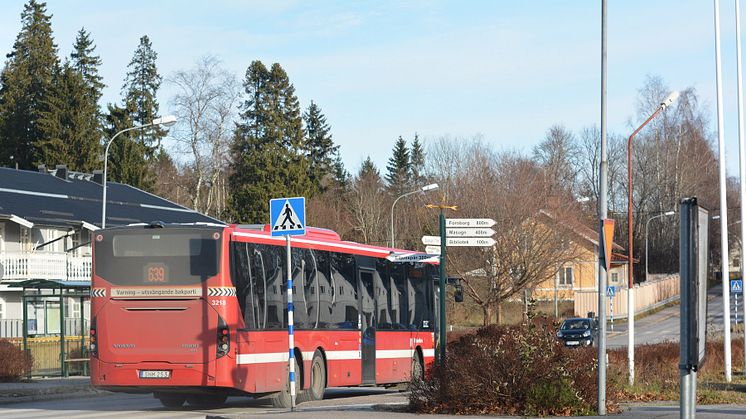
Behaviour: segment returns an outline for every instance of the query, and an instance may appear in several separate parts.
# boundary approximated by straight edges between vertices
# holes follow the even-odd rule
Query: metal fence
[[[0,338],[23,338],[23,319],[0,319]],[[88,319],[72,318],[65,318],[65,334],[68,336],[73,336],[88,335],[90,321]]]

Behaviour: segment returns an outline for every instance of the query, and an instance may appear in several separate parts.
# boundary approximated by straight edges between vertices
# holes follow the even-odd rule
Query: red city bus
[[[181,406],[185,401],[194,406],[219,405],[232,395],[270,396],[276,407],[289,407],[286,254],[284,237],[271,237],[268,226],[152,223],[96,231],[93,249],[91,344],[91,378],[93,385],[110,391],[151,392],[167,407]],[[419,376],[434,360],[436,333],[437,266],[427,263],[394,263],[386,259],[392,249],[342,241],[334,231],[308,227],[306,235],[292,238],[292,262],[297,402],[322,399],[326,387],[369,385],[392,385],[409,381],[412,375]]]

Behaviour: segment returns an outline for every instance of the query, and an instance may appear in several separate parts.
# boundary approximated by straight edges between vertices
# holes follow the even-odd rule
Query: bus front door
[[[376,345],[375,312],[375,297],[374,290],[373,271],[363,270],[359,270],[360,288],[360,296],[361,346],[362,376],[362,384],[376,384]]]

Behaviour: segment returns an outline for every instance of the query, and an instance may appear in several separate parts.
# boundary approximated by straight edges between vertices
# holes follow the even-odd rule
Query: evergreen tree
[[[380,179],[380,173],[378,169],[374,163],[369,155],[362,164],[358,173],[358,178],[367,178],[371,177]]]
[[[333,162],[333,166],[332,171],[334,182],[340,187],[344,189],[348,187],[350,180],[350,176],[349,172],[345,168],[339,150],[337,150],[334,157]]]
[[[411,169],[410,152],[407,147],[405,140],[400,135],[394,147],[392,157],[388,160],[386,179],[389,188],[392,193],[396,195],[400,195],[411,186]]]
[[[135,141],[134,131],[122,133],[110,144],[108,158],[107,181],[114,181],[127,184],[151,192],[155,186],[155,182],[147,163],[147,151],[142,143]],[[134,109],[109,104],[104,133],[107,141],[120,131],[134,126],[133,115]]]
[[[126,107],[132,109],[132,117],[135,125],[145,125],[150,123],[159,116],[159,105],[156,98],[157,93],[163,79],[158,73],[156,64],[157,54],[153,49],[149,38],[146,34],[140,38],[140,42],[128,66],[129,70],[126,76],[122,90]],[[138,130],[136,136],[140,144],[145,148],[148,161],[154,158],[160,146],[160,141],[165,135],[165,130],[158,126],[147,130]]]
[[[411,171],[411,177],[413,185],[420,185],[424,180],[425,153],[419,140],[419,136],[416,132],[411,147],[411,155],[410,159]]]
[[[312,101],[303,117],[305,124],[307,137],[306,142],[307,156],[309,163],[309,172],[308,177],[316,190],[322,192],[327,189],[330,182],[337,179],[340,173],[334,173],[340,169],[334,166],[342,161],[334,159],[338,157],[339,146],[334,144],[326,118],[322,113],[320,107]]]
[[[98,107],[86,93],[87,89],[82,75],[67,62],[62,67],[56,71],[52,84],[44,100],[44,109],[41,114],[38,124],[43,135],[41,139],[35,142],[35,146],[39,153],[38,161],[50,166],[61,163],[67,164],[70,169],[80,171],[89,172],[99,167],[100,140],[101,136]]]
[[[102,61],[98,55],[93,55],[96,47],[90,37],[90,33],[86,32],[85,28],[81,28],[78,32],[70,58],[71,58],[73,68],[80,73],[87,87],[88,94],[92,102],[97,105],[102,95],[102,91],[105,86],[103,82],[103,77],[99,75],[98,68],[102,65]]]
[[[247,70],[244,87],[247,99],[241,106],[241,120],[235,130],[231,150],[234,157],[229,185],[231,190],[230,217],[238,221],[261,222],[268,220],[268,202],[270,198],[286,196],[308,196],[312,190],[308,175],[308,163],[304,153],[305,147],[299,103],[293,87],[281,66],[275,62],[269,71],[260,61],[253,61]]]
[[[58,66],[57,48],[53,40],[51,24],[51,15],[47,14],[46,3],[30,0],[21,14],[22,26],[0,76],[0,165],[17,165],[21,168],[32,168],[40,161],[41,151],[36,148],[44,136],[38,122],[44,109],[44,99],[51,86],[55,70]]]

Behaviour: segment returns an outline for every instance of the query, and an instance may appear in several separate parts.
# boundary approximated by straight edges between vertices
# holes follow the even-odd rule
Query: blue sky
[[[528,153],[552,124],[559,123],[574,131],[600,122],[600,0],[550,1],[266,1],[151,1],[101,2],[61,0],[48,2],[55,38],[62,56],[68,56],[77,30],[83,26],[91,33],[103,62],[101,72],[108,86],[101,103],[118,101],[127,66],[141,35],[148,34],[159,56],[158,67],[163,76],[189,67],[202,55],[211,54],[223,60],[225,68],[242,78],[250,61],[278,62],[286,69],[304,108],[312,99],[322,107],[349,170],[354,171],[368,154],[382,170],[399,135],[410,141],[416,131],[426,141],[443,136],[464,137],[480,135],[497,149],[518,149]],[[636,96],[647,75],[660,75],[672,89],[696,88],[709,112],[713,131],[716,126],[713,2],[691,0],[609,1],[608,68],[608,111],[609,131],[627,136],[632,129],[630,122],[636,111]],[[721,1],[722,44],[725,105],[727,167],[730,175],[737,175],[738,161],[736,108],[735,17],[733,0]],[[8,53],[18,32],[24,1],[3,1],[0,16],[0,53]],[[172,91],[165,83],[159,95],[162,113],[167,115]]]

